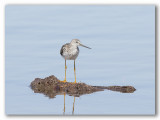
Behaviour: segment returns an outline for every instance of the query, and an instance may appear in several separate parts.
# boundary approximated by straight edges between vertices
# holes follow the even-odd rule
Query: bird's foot
[[[66,79],[62,81],[60,82],[67,82]]]
[[[72,82],[70,83],[72,84],[76,84],[76,81]]]

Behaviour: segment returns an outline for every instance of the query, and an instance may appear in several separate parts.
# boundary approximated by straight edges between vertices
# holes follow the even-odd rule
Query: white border
[[[82,119],[80,118],[85,119],[83,118],[90,119],[111,119],[116,120],[114,119],[122,120],[126,120],[130,119],[131,120],[135,119],[140,120],[144,118],[146,120],[150,119],[154,119],[156,120],[160,119],[159,112],[158,104],[157,105],[157,115],[155,116],[88,116],[74,116],[76,117],[68,116],[64,117],[56,116],[6,116],[5,113],[5,75],[4,69],[5,69],[4,63],[5,65],[4,52],[4,44],[5,34],[4,25],[5,27],[4,15],[5,5],[10,4],[53,4],[152,4],[156,5],[157,11],[157,25],[156,23],[157,31],[157,48],[157,85],[159,83],[158,70],[159,66],[158,62],[159,58],[159,53],[160,53],[158,48],[159,46],[159,41],[158,43],[159,38],[159,34],[158,36],[160,26],[158,23],[159,18],[160,8],[159,10],[160,4],[160,0],[0,0],[0,74],[1,72],[0,77],[0,120],[6,120],[10,119],[23,120],[29,119],[30,120],[35,119],[33,120],[50,119]],[[159,90],[158,85],[157,86],[157,104],[159,99]]]

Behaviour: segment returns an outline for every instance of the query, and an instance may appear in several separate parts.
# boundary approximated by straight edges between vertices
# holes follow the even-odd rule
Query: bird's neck
[[[77,49],[78,45],[71,45],[71,49]]]

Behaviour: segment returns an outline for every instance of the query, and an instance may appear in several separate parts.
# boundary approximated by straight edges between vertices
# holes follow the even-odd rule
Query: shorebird
[[[66,71],[67,67],[66,64],[66,60],[74,60],[74,71],[75,79],[74,83],[76,83],[76,74],[75,61],[79,54],[79,50],[78,46],[80,46],[90,49],[92,48],[86,46],[82,44],[81,44],[80,40],[76,39],[74,39],[69,43],[67,43],[62,46],[60,52],[61,56],[65,59],[65,78],[63,82],[66,82]]]

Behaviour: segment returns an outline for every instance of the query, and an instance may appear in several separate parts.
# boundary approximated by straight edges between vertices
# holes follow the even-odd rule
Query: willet
[[[79,50],[78,46],[87,47],[85,48],[91,49],[91,48],[84,45],[79,42],[81,41],[77,39],[73,39],[70,43],[67,43],[62,46],[60,52],[61,56],[65,59],[65,78],[63,82],[66,82],[66,71],[67,67],[66,64],[66,60],[74,60],[74,68],[75,82],[73,83],[76,83],[76,74],[75,61],[79,54]]]

